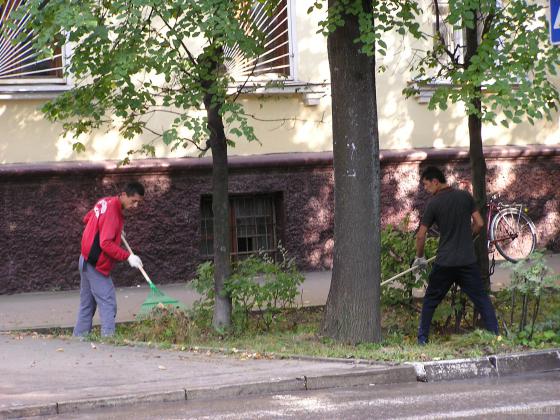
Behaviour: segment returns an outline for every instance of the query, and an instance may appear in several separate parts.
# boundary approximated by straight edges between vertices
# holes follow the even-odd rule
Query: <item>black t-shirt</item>
[[[462,266],[476,263],[473,241],[471,223],[471,216],[476,210],[475,201],[467,191],[447,188],[440,191],[429,201],[422,218],[421,224],[429,228],[433,223],[437,224],[440,234],[436,264],[443,266]]]

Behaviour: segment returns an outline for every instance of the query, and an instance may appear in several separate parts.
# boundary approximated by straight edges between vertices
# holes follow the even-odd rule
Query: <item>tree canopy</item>
[[[142,133],[149,133],[173,148],[194,144],[203,152],[207,149],[205,142],[209,135],[206,117],[201,113],[204,96],[209,92],[229,126],[228,139],[231,144],[240,137],[252,142],[256,137],[239,104],[234,101],[237,94],[228,90],[235,80],[227,70],[234,58],[227,51],[233,51],[244,60],[255,63],[264,50],[264,34],[256,25],[254,17],[256,13],[271,15],[279,1],[232,2],[223,0],[171,1],[149,0],[80,1],[56,0],[29,0],[19,13],[30,15],[29,26],[36,33],[35,48],[47,55],[57,47],[70,45],[72,49],[66,71],[75,84],[74,88],[46,104],[43,109],[49,119],[63,121],[64,130],[76,137],[107,125],[117,129],[123,138],[131,139]],[[170,124],[163,129],[150,124],[153,113],[167,113],[171,118]],[[140,151],[153,156],[155,152],[154,141],[146,141]],[[80,152],[85,146],[77,140],[73,147]],[[218,62],[218,70],[212,67]]]
[[[445,10],[441,1],[433,0],[430,10],[434,17],[436,31],[425,35],[433,40],[432,47],[418,52],[411,68],[414,75],[414,85],[404,90],[406,95],[416,95],[421,88],[429,87],[435,90],[429,104],[430,109],[446,109],[450,103],[462,102],[466,108],[466,112],[480,117],[481,121],[493,124],[499,122],[507,127],[511,123],[521,123],[524,117],[532,124],[537,119],[552,117],[552,111],[556,111],[560,97],[554,80],[560,60],[560,49],[550,44],[547,11],[543,2],[520,0],[499,1],[493,0],[450,0]],[[471,52],[467,52],[467,32],[470,28],[476,35],[477,47]],[[480,100],[481,106],[478,110],[473,100]]]

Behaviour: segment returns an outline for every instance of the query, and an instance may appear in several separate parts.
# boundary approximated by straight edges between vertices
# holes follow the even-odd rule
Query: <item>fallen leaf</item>
[[[64,349],[62,348],[57,348],[56,351],[59,352],[64,352]]]

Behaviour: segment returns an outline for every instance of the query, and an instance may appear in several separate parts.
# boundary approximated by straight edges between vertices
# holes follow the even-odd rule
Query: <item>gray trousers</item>
[[[117,309],[116,294],[112,278],[102,274],[80,256],[79,263],[79,269],[81,281],[80,290],[80,303],[77,321],[73,331],[73,336],[83,336],[89,334],[92,328],[92,319],[98,306],[101,322],[101,336],[113,336],[115,329],[115,321]]]

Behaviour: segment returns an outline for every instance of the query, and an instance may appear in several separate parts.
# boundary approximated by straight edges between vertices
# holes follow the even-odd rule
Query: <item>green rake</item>
[[[138,267],[150,287],[150,292],[148,296],[141,306],[140,310],[136,316],[137,321],[148,318],[153,309],[158,306],[162,305],[166,307],[170,306],[176,309],[186,310],[188,308],[183,303],[171,297],[159,290],[151,280],[143,268],[144,267]],[[132,254],[133,252],[125,238],[124,233],[120,235],[127,250]]]

